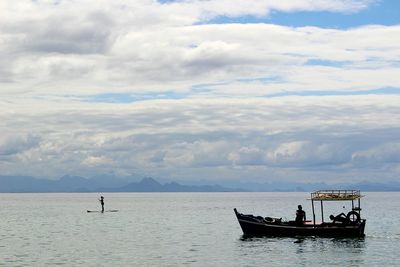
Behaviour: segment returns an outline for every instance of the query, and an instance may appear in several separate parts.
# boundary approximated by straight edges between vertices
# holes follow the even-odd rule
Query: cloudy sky
[[[0,9],[0,175],[27,175],[49,178],[57,178],[66,174],[90,177],[102,174],[145,176],[183,181],[206,180],[210,181],[233,180],[245,182],[293,181],[300,182],[320,182],[397,181],[400,176],[400,0],[190,0],[172,1],[140,0],[1,0]]]

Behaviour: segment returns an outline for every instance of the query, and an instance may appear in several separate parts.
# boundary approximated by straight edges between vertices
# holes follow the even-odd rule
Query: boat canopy
[[[362,197],[363,197],[360,192],[360,190],[320,190],[312,193],[311,194],[311,200],[324,201],[345,201],[349,200],[353,201],[354,200],[358,200]]]

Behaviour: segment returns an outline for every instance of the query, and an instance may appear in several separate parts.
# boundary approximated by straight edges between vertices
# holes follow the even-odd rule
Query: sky
[[[202,180],[207,182],[232,181],[263,183],[275,181],[299,182],[352,183],[363,181],[379,182],[399,181],[400,172],[400,0],[197,0],[167,1],[145,0],[1,0],[0,9],[0,175],[25,175],[53,179],[66,175],[93,177],[103,174],[119,176],[150,177],[187,182]]]

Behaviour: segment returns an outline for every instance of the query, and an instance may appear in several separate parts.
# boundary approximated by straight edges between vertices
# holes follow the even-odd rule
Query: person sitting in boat
[[[301,205],[298,205],[298,210],[296,212],[296,218],[295,220],[297,225],[303,225],[303,224],[306,220],[306,214],[304,210],[303,210]]]
[[[339,222],[344,223],[342,224],[346,224],[348,221],[346,214],[342,213],[340,213],[340,214],[336,216],[332,215],[331,214],[329,218],[332,220],[332,223]]]

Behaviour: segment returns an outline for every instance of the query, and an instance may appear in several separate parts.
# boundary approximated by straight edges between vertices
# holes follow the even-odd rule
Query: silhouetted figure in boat
[[[102,207],[101,213],[102,212],[103,214],[104,210],[104,198],[102,195],[101,198],[99,200]]]
[[[340,213],[340,214],[336,216],[332,215],[331,214],[329,218],[332,220],[332,223],[339,222],[344,223],[342,224],[347,224],[348,222],[348,220],[346,214],[342,213]]]
[[[303,225],[303,224],[306,220],[306,214],[304,210],[303,210],[301,205],[298,205],[298,210],[296,212],[296,220],[295,218],[296,225]]]

